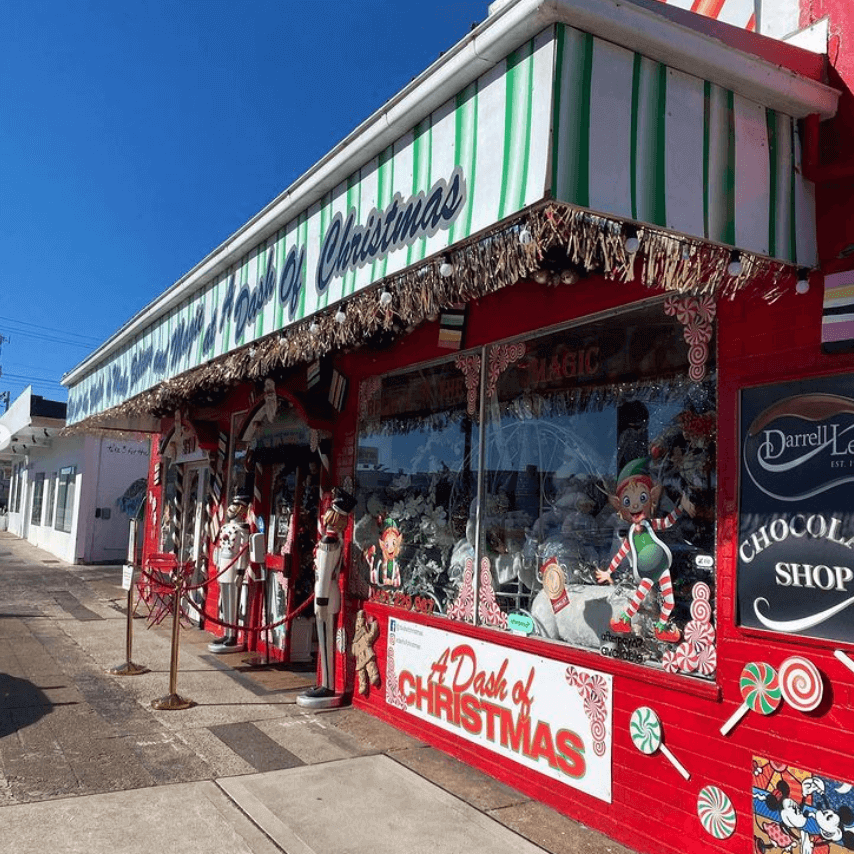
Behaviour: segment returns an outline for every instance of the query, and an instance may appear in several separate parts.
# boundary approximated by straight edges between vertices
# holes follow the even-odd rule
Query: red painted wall
[[[826,273],[854,268],[854,3],[849,0],[801,0],[800,26],[805,27],[829,16],[828,71],[828,83],[842,91],[837,116],[832,120],[822,123],[820,135],[820,166],[845,167],[844,177],[837,176],[817,182],[817,218],[820,257]]]
[[[826,374],[850,373],[854,384],[854,355],[827,357],[820,352],[821,287],[799,297],[790,282],[787,294],[770,307],[759,295],[747,293],[718,305],[718,370],[719,376],[718,471],[717,616],[719,668],[715,684],[658,672],[564,646],[543,643],[368,603],[364,610],[380,622],[380,640],[375,644],[380,672],[384,674],[388,617],[395,615],[522,650],[614,674],[613,741],[613,801],[610,805],[546,778],[384,704],[382,687],[354,700],[357,705],[635,849],[652,854],[681,854],[752,851],[752,756],[764,756],[843,780],[854,781],[854,677],[832,655],[834,644],[742,630],[735,625],[735,570],[737,543],[738,459],[737,410],[740,387]],[[621,285],[594,278],[570,288],[554,289],[525,282],[472,304],[466,346],[474,346],[607,309],[650,296],[650,292],[634,284]],[[794,653],[806,654],[825,675],[830,686],[822,706],[808,716],[783,707],[767,718],[750,713],[727,738],[719,735],[720,726],[742,702],[737,682],[745,662],[759,659],[775,666]],[[377,373],[438,356],[436,323],[423,325],[393,350],[365,358],[357,352],[345,360],[351,376]],[[661,717],[666,743],[693,775],[687,784],[662,755],[643,756],[631,744],[628,727],[630,714],[640,705],[651,705]],[[718,785],[730,796],[738,815],[737,833],[727,841],[716,841],[703,830],[696,815],[697,792],[708,784]]]

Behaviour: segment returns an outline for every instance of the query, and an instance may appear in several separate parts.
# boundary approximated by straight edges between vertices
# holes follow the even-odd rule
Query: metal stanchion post
[[[130,583],[128,584],[127,601],[126,649],[126,660],[123,664],[112,667],[108,672],[114,675],[126,676],[139,675],[149,672],[147,668],[141,665],[135,664],[132,659],[133,625],[132,627],[133,615],[133,565],[130,568]]]
[[[169,694],[151,702],[152,708],[159,710],[181,710],[189,708],[194,705],[194,702],[177,694],[177,676],[179,645],[180,617],[181,605],[180,606],[182,582],[179,565],[175,572],[175,586],[174,597],[170,671]]]

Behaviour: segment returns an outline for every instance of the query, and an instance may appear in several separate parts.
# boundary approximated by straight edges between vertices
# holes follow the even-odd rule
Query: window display
[[[715,669],[713,606],[714,576],[716,391],[713,358],[702,381],[689,379],[688,350],[681,325],[655,303],[613,316],[481,351],[486,367],[482,468],[478,448],[481,425],[468,413],[479,411],[466,403],[466,378],[454,362],[376,381],[373,393],[364,402],[357,479],[356,540],[373,599],[412,608],[414,597],[429,596],[436,604],[434,611],[692,675],[711,676]]]
[[[474,558],[473,540],[465,535],[476,494],[478,428],[467,411],[467,389],[463,374],[450,362],[404,374],[384,377],[362,393],[365,417],[361,425],[356,478],[357,499],[353,544],[373,599],[429,613],[443,613],[460,589],[466,558]]]

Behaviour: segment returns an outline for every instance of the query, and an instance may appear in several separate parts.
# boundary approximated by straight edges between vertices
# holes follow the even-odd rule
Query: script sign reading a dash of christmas
[[[741,397],[741,457],[738,574],[739,617],[741,625],[854,643],[854,378],[851,374],[742,390]]]
[[[610,803],[613,676],[574,666],[395,618],[389,621],[386,681],[386,703],[526,768]]]

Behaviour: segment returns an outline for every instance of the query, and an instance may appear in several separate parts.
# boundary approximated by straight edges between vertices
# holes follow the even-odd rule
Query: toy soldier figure
[[[356,503],[355,498],[343,490],[335,489],[331,504],[322,517],[322,536],[315,549],[315,608],[320,664],[320,684],[299,696],[297,700],[299,705],[315,708],[328,708],[340,705],[342,697],[334,692],[334,622],[341,605],[338,579],[343,547],[342,536]]]
[[[227,510],[227,520],[220,531],[217,543],[217,571],[223,573],[218,576],[221,618],[226,625],[224,636],[209,644],[208,648],[210,652],[217,654],[243,651],[244,645],[238,643],[237,631],[238,607],[240,592],[245,572],[249,564],[248,546],[249,530],[247,522],[248,504],[248,496],[236,493]]]

